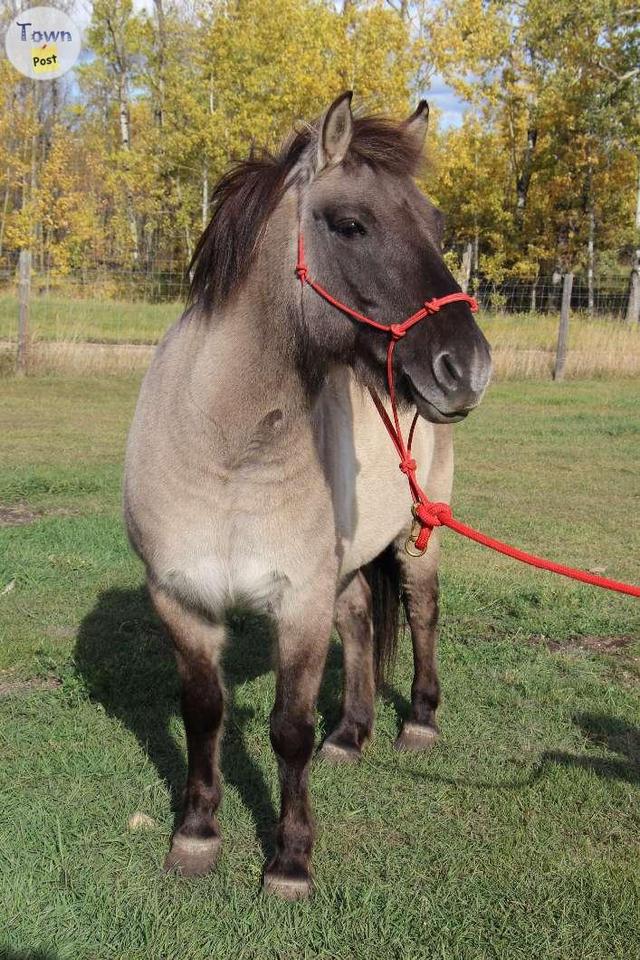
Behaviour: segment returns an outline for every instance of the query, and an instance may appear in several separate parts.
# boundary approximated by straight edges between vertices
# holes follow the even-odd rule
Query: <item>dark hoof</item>
[[[213,869],[218,858],[221,846],[221,841],[219,837],[205,839],[176,836],[173,840],[171,846],[164,863],[164,871],[173,872],[185,877],[194,877],[204,875]]]
[[[354,764],[359,762],[361,758],[361,751],[356,748],[338,744],[326,739],[319,751],[318,756],[323,760],[333,764]]]
[[[425,752],[430,750],[435,744],[440,736],[437,727],[408,722],[404,722],[401,732],[394,744],[396,750],[416,752]]]
[[[309,898],[313,891],[313,885],[310,877],[294,877],[274,872],[266,872],[263,881],[263,889],[268,894],[277,896],[282,899],[292,902]]]

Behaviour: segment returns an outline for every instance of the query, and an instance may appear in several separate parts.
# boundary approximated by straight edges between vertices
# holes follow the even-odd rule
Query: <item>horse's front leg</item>
[[[281,796],[281,808],[276,837],[276,852],[264,875],[264,889],[291,900],[307,897],[312,891],[310,860],[314,834],[314,825],[308,797],[308,780],[315,739],[315,709],[331,633],[335,596],[335,581],[325,583],[322,589],[317,583],[314,595],[304,598],[296,597],[294,604],[286,597],[281,608],[284,612],[277,618],[278,650],[276,697],[270,724],[271,742],[278,761]]]
[[[218,765],[218,749],[224,709],[223,692],[218,666],[224,640],[224,626],[213,623],[186,608],[177,600],[151,583],[148,588],[157,611],[172,637],[181,684],[181,703],[187,741],[188,773],[183,810],[180,823],[172,838],[171,847],[164,864],[166,870],[174,870],[186,876],[197,876],[208,872],[215,864],[221,843],[216,814],[221,798],[221,786]]]
[[[440,700],[440,690],[436,659],[438,612],[438,586],[439,532],[434,530],[426,553],[419,557],[410,557],[398,543],[397,550],[402,572],[403,602],[411,634],[414,658],[414,676],[411,691],[411,707],[409,717],[405,720],[395,745],[399,750],[424,751],[430,749],[439,736],[436,713]]]

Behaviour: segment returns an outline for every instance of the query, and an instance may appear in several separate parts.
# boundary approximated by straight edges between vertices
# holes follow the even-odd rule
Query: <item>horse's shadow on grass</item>
[[[484,781],[461,778],[450,778],[434,774],[412,772],[411,777],[415,780],[432,782],[454,786],[464,786],[485,789],[516,790],[529,787],[541,779],[550,765],[556,764],[569,768],[574,767],[589,771],[605,779],[618,780],[633,784],[640,784],[640,728],[621,719],[606,714],[581,712],[573,715],[572,720],[590,744],[619,755],[616,757],[605,757],[586,754],[574,754],[562,751],[543,751],[530,773],[524,777],[498,781]],[[398,695],[391,690],[390,698],[394,703]]]
[[[187,770],[184,749],[173,735],[174,718],[180,715],[179,686],[171,645],[152,606],[145,588],[123,590],[113,589],[102,594],[94,608],[82,621],[75,650],[75,663],[91,698],[101,703],[108,714],[131,730],[167,785],[176,822],[181,808]],[[237,702],[236,688],[244,682],[257,678],[271,669],[271,644],[266,624],[258,618],[231,618],[223,666],[227,697],[227,717],[221,753],[221,769],[225,782],[235,787],[254,821],[257,835],[266,859],[272,856],[276,815],[269,787],[262,771],[246,746],[248,730],[256,715],[251,707]],[[319,703],[326,731],[334,725],[339,715],[341,655],[338,646],[332,644]],[[264,726],[264,738],[268,742],[268,722]]]
[[[20,949],[16,950],[0,945],[0,960],[56,960],[57,956],[54,952],[47,949]]]
[[[573,721],[590,744],[604,749],[617,757],[600,757],[588,755],[576,755],[559,751],[549,751],[544,753],[542,758],[544,763],[554,763],[569,767],[573,766],[588,770],[606,779],[617,779],[633,784],[640,783],[640,728],[621,719],[602,713],[579,713],[573,716]]]

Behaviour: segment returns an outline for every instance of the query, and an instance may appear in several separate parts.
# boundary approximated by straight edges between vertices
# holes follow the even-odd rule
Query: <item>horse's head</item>
[[[441,249],[442,215],[417,187],[413,178],[420,161],[427,128],[428,108],[424,100],[407,122],[394,123],[376,118],[354,118],[351,113],[351,94],[344,94],[332,104],[320,124],[306,176],[300,182],[298,215],[309,275],[336,299],[383,325],[399,324],[420,309],[424,302],[461,290],[443,260]],[[490,348],[466,303],[454,302],[410,328],[395,348],[396,389],[400,398],[415,403],[423,416],[438,423],[458,420],[479,403],[490,376]],[[301,308],[311,348],[351,364],[362,381],[379,385],[383,377],[388,336],[347,316],[304,286]]]
[[[347,316],[297,279],[295,268],[298,239],[303,236],[308,274],[339,302],[385,326],[401,323],[430,300],[460,291],[441,254],[442,216],[415,185],[414,176],[420,164],[429,111],[424,101],[407,121],[398,123],[374,117],[352,117],[349,94],[344,94],[333,103],[319,123],[301,128],[276,156],[257,155],[231,169],[215,188],[212,220],[201,237],[192,262],[192,299],[209,314],[223,313],[231,300],[244,297],[253,322],[270,326],[260,333],[264,342],[274,342],[283,355],[293,355],[311,386],[320,384],[329,364],[349,364],[363,383],[380,387],[386,383],[385,364],[388,335]],[[397,344],[393,358],[397,398],[416,405],[423,416],[438,423],[458,420],[479,403],[490,374],[490,349],[467,304],[455,301],[411,328]]]

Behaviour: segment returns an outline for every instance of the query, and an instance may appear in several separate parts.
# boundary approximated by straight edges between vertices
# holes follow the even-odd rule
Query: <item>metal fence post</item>
[[[26,374],[28,370],[30,290],[31,274],[31,251],[21,249],[19,257],[19,307],[18,340],[16,363],[16,372],[22,375]]]
[[[564,376],[564,371],[567,357],[568,347],[568,341],[569,319],[571,296],[574,278],[573,273],[566,273],[563,277],[563,283],[561,309],[555,364],[553,376],[553,380],[562,380]]]

